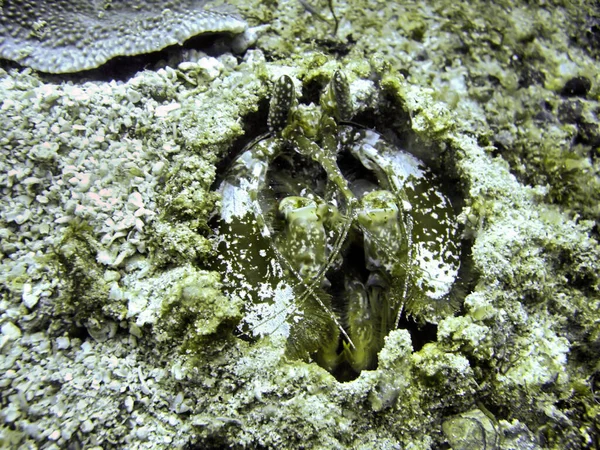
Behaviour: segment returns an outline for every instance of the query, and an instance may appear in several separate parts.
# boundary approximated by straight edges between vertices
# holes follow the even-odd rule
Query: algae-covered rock
[[[161,317],[158,324],[158,328],[184,341],[186,347],[196,344],[203,338],[216,333],[219,327],[227,324],[231,326],[239,321],[240,315],[239,303],[221,294],[219,278],[215,272],[192,272],[176,283],[166,295],[163,301]]]
[[[493,449],[498,448],[499,437],[495,426],[491,419],[484,414],[481,410],[475,409],[445,420],[442,425],[443,432],[453,450],[476,450]]]

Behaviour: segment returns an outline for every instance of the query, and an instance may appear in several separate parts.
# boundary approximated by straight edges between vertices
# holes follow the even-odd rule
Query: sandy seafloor
[[[0,447],[5,448],[50,448],[453,449],[597,448],[599,444],[600,335],[598,199],[600,10],[591,2],[407,2],[365,1],[333,2],[340,26],[335,37],[326,1],[310,1],[312,13],[296,0],[272,2],[234,2],[256,31],[256,40],[243,54],[187,52],[182,63],[158,64],[120,81],[99,81],[97,74],[80,77],[46,77],[8,64],[0,73]],[[339,67],[347,73],[356,110],[366,109],[381,91],[410,125],[393,131],[453,186],[464,239],[470,249],[470,289],[463,293],[458,310],[421,328],[416,322],[389,333],[376,370],[364,371],[354,381],[340,382],[314,362],[293,360],[284,355],[285,341],[267,336],[252,342],[234,337],[230,331],[246,310],[243,302],[226,294],[207,263],[212,251],[210,218],[219,207],[218,197],[211,189],[217,166],[257,124],[266,127],[265,108],[273,82],[283,74],[292,75],[298,86],[323,85]]]

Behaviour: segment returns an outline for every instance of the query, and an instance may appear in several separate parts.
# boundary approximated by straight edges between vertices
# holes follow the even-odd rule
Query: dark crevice
[[[398,325],[398,329],[405,329],[410,333],[413,349],[416,352],[422,349],[427,343],[431,343],[437,341],[437,325],[430,323],[420,324],[405,315],[403,315],[400,320]]]

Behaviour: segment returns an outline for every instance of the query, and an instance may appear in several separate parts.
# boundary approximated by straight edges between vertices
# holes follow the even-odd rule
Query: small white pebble
[[[54,220],[54,223],[57,224],[62,224],[69,223],[73,218],[73,217],[69,215],[65,215]]]
[[[99,195],[106,198],[111,197],[113,196],[113,192],[112,189],[104,188],[99,191]]]
[[[49,439],[55,441],[59,439],[60,437],[60,432],[58,430],[54,430],[48,437]]]
[[[88,419],[81,423],[80,428],[82,432],[87,433],[91,432],[94,428],[94,425],[92,421]]]
[[[15,340],[21,337],[22,334],[20,329],[15,325],[11,322],[5,322],[0,329],[2,334],[3,340],[4,338],[8,341]]]
[[[198,67],[203,69],[203,72],[207,79],[212,80],[219,76],[224,67],[220,61],[213,57],[206,57],[200,59],[197,63]]]
[[[131,396],[127,396],[124,402],[124,405],[127,412],[131,413],[133,410],[134,402],[132,397]]]
[[[134,213],[134,217],[138,218],[142,216],[147,214],[148,212],[152,213],[144,208],[138,208]]]
[[[153,165],[151,171],[152,169],[152,174],[157,175],[161,174],[165,166],[165,164],[163,161],[159,161],[154,164]]]
[[[111,266],[113,262],[115,257],[109,250],[105,249],[104,249],[100,251],[99,251],[96,257],[97,262],[101,264],[107,265]]]
[[[140,101],[142,97],[140,93],[137,91],[133,89],[129,89],[126,94],[129,101],[135,104],[136,103]]]
[[[104,272],[104,276],[103,277],[106,282],[116,281],[120,280],[121,276],[119,272],[117,271],[112,270],[108,270]]]
[[[128,204],[132,206],[134,207],[131,209],[137,209],[142,208],[144,207],[144,203],[142,195],[138,192],[133,192],[135,193],[130,194],[128,198]]]
[[[61,336],[56,339],[56,344],[58,349],[68,349],[70,345],[70,341],[68,337],[66,336]]]
[[[91,174],[89,173],[84,173],[79,175],[79,181],[77,185],[77,190],[81,192],[87,192],[89,189],[91,185]]]
[[[27,221],[31,218],[32,213],[30,210],[26,210],[14,217],[14,222],[19,225],[21,225]]]
[[[119,286],[117,282],[113,282],[111,286],[109,292],[109,299],[115,301],[119,301],[123,299],[124,298],[124,294],[122,290]]]
[[[18,407],[12,403],[10,403],[7,408],[4,409],[3,413],[4,417],[4,421],[8,423],[12,423],[16,420],[21,416],[21,412]]]
[[[90,353],[93,349],[93,345],[89,342],[91,341],[86,341],[82,343],[80,348],[81,348],[82,353],[85,354]]]
[[[142,440],[146,440],[148,436],[150,431],[148,427],[141,427],[136,430],[136,434],[138,438]]]
[[[116,229],[119,230],[126,230],[133,227],[135,224],[135,217],[131,216],[126,216],[120,221],[116,224]]]
[[[178,103],[171,103],[166,105],[162,105],[156,108],[155,113],[156,117],[165,117],[171,112],[180,108],[182,106]]]
[[[22,301],[28,309],[32,309],[39,301],[39,296],[37,292],[34,293],[32,285],[29,282],[23,285]]]

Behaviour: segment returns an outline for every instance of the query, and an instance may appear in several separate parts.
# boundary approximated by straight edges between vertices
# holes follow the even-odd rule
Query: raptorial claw
[[[397,204],[398,200],[391,192],[384,190],[377,190],[366,194],[361,200],[361,206],[358,213],[358,222],[363,231],[364,239],[366,266],[369,271],[379,271],[383,270],[391,273],[393,266],[398,263],[399,255],[406,254],[407,247],[406,231],[402,225],[402,218]]]
[[[285,218],[287,225],[284,240],[282,247],[282,252],[299,273],[303,280],[311,281],[318,275],[320,270],[327,262],[327,238],[323,218],[315,201],[303,197],[293,196],[282,199],[279,205],[279,210]]]

